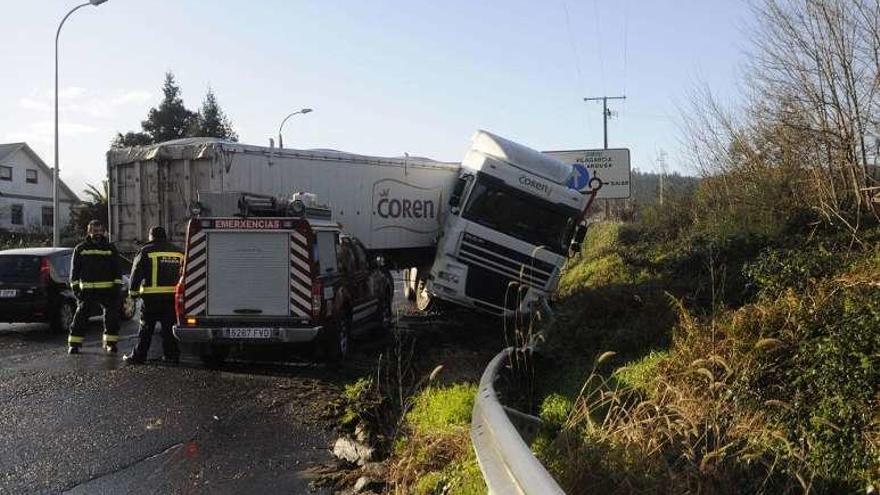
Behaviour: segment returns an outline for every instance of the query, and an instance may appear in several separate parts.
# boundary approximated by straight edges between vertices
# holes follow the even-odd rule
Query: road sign
[[[596,196],[597,199],[610,199],[629,198],[631,194],[631,187],[630,150],[625,148],[618,149],[576,150],[558,151],[547,151],[543,153],[572,165],[574,169],[573,177],[569,184],[579,191],[588,191],[594,188],[596,181],[591,179],[599,179],[603,183]]]
[[[586,189],[589,183],[590,173],[588,169],[582,164],[578,163],[574,163],[573,165],[574,172],[568,184],[569,187],[580,191]]]

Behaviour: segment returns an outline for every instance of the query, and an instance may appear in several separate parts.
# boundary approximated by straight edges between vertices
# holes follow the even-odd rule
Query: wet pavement
[[[195,358],[185,355],[181,367],[167,366],[156,360],[145,366],[122,366],[121,355],[106,355],[100,348],[100,321],[93,321],[81,356],[66,355],[65,335],[52,335],[44,325],[0,325],[0,493],[254,493],[307,493],[310,479],[306,470],[311,464],[327,460],[330,440],[326,410],[345,377],[323,366],[305,360],[264,364],[231,363],[220,371],[205,369]],[[133,347],[136,321],[124,324],[120,349],[125,353]],[[151,357],[161,353],[161,338],[154,338]]]
[[[101,350],[101,318],[93,318],[81,355],[66,355],[66,334],[52,334],[47,325],[0,325],[0,493],[150,494],[253,493],[327,493],[309,490],[311,467],[329,461],[334,419],[328,415],[344,384],[371,373],[389,340],[363,336],[354,342],[354,353],[342,370],[315,362],[308,347],[293,355],[264,351],[234,352],[220,370],[206,369],[195,356],[183,354],[180,367],[161,363],[161,336],[155,335],[147,366],[124,366],[120,356],[135,345],[137,319],[123,323],[119,355],[107,355]],[[428,372],[438,364],[449,365],[441,377],[452,382],[476,377],[500,345],[496,332],[474,332],[479,324],[445,321],[435,316],[401,316],[409,310],[402,298],[401,281],[397,275],[395,312],[399,317],[398,334],[417,335]]]

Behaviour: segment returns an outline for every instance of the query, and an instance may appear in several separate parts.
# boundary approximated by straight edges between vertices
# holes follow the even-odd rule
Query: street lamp
[[[108,0],[91,0],[73,8],[64,16],[59,25],[56,32],[55,43],[55,75],[54,98],[54,161],[53,184],[53,246],[58,247],[60,243],[59,210],[59,134],[58,128],[59,126],[58,107],[58,72],[59,61],[58,52],[60,32],[66,20],[76,11],[83,7],[91,5],[97,6],[106,2]]]
[[[278,136],[279,148],[283,148],[283,144],[282,129],[287,120],[293,116],[299,114],[306,114],[314,111],[310,108],[304,108],[294,112],[290,114],[286,117],[284,119],[279,127]]]

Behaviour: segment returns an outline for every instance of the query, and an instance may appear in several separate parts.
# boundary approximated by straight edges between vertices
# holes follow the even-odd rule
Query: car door
[[[350,288],[352,320],[355,327],[360,327],[369,315],[369,293],[366,289],[367,285],[367,280],[366,259],[363,252],[360,251],[355,241],[348,236],[343,239],[343,244],[348,252],[351,266],[351,270],[348,283]]]
[[[382,272],[375,259],[370,257],[368,252],[364,246],[359,240],[355,239],[356,250],[361,254],[364,261],[364,272],[365,272],[363,289],[365,293],[365,298],[371,305],[372,310],[371,315],[381,319],[382,306],[388,289],[386,280]]]

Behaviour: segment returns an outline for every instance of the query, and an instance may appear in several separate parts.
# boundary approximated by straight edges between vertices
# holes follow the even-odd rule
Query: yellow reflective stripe
[[[105,334],[104,337],[104,342],[118,342],[119,340],[119,336],[117,335],[113,335]]]
[[[113,283],[114,282],[116,284],[122,284],[122,279],[114,279]]]
[[[86,249],[88,250],[82,250],[79,254],[86,255],[101,255],[108,256],[113,254],[113,250]]]
[[[178,252],[153,252],[148,255],[150,258],[163,257],[173,257],[181,259],[184,257],[182,253]]]
[[[175,286],[146,287],[142,286],[140,290],[142,294],[148,294],[169,293],[175,293]]]
[[[80,282],[80,289],[97,289],[112,288],[118,283],[113,281],[108,281],[104,282]]]
[[[83,343],[84,341],[84,337],[80,336],[69,335],[68,339],[68,343],[71,344],[76,344]]]
[[[142,285],[140,289],[142,294],[159,293],[174,293],[174,289],[173,285],[168,291],[166,286],[156,286],[158,279],[158,258],[165,257],[172,257],[182,261],[183,257],[183,254],[178,252],[160,252],[159,251],[149,253],[148,256],[151,261],[151,285],[149,288]]]

